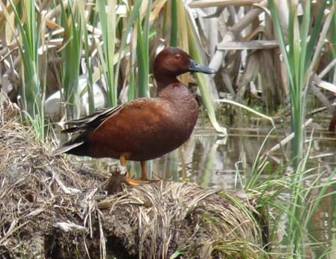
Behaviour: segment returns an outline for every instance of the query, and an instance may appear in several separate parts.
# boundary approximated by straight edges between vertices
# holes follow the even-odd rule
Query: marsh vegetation
[[[153,176],[169,180],[195,182],[205,188],[220,188],[241,193],[254,203],[255,212],[263,215],[267,220],[268,236],[261,256],[268,258],[334,258],[336,253],[334,228],[336,223],[335,193],[336,113],[334,103],[336,88],[336,0],[319,1],[241,0],[201,0],[197,1],[161,0],[43,1],[1,0],[0,5],[0,90],[20,107],[22,122],[32,128],[38,140],[49,145],[51,149],[60,142],[59,129],[64,121],[92,113],[101,108],[115,106],[138,97],[155,96],[156,89],[151,64],[156,54],[164,45],[177,46],[185,50],[199,63],[207,64],[218,72],[212,77],[200,74],[182,76],[181,80],[197,91],[201,98],[202,115],[191,141],[176,151],[152,163]],[[107,172],[111,162],[84,160],[98,171]],[[8,226],[0,224],[3,233],[8,233]],[[131,170],[137,172],[139,168],[131,164]],[[175,258],[184,254],[180,250]]]

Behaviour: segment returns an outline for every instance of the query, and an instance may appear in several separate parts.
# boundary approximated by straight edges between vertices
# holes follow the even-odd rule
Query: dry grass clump
[[[51,156],[49,151],[36,141],[31,130],[18,123],[16,117],[0,116],[0,258],[114,258],[170,258],[238,258],[261,258],[261,241],[259,227],[253,216],[254,212],[253,207],[229,194],[218,193],[214,190],[205,190],[193,184],[168,182],[158,182],[135,188],[125,188],[119,193],[109,196],[101,187],[107,177],[95,174],[93,170],[80,168],[64,159]],[[8,109],[2,108],[2,114],[10,114]]]
[[[131,255],[136,255],[142,258],[168,258],[172,255],[180,255],[184,258],[260,258],[261,253],[261,244],[259,228],[251,214],[252,207],[248,207],[236,198],[227,194],[219,194],[214,190],[205,190],[194,184],[167,182],[158,182],[158,183],[131,189],[116,196],[108,197],[98,203],[98,207],[105,210],[109,210],[109,216],[104,219],[108,222],[106,232],[112,234],[109,239],[123,243],[127,242],[127,248]],[[122,213],[115,213],[117,211]]]
[[[63,222],[72,222],[81,224],[87,204],[81,202],[87,194],[85,190],[92,189],[99,183],[93,173],[76,168],[63,159],[52,157],[47,149],[37,142],[31,129],[24,127],[17,121],[17,117],[9,116],[18,112],[12,105],[7,103],[7,109],[2,103],[0,110],[2,115],[0,119],[0,233],[0,257],[11,258],[44,258],[48,249],[45,237],[49,235]]]

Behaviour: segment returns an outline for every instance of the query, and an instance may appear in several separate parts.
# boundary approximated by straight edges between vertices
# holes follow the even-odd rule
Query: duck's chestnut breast
[[[172,126],[177,134],[179,134],[185,138],[188,139],[196,123],[198,117],[199,107],[198,103],[196,99],[192,93],[182,84],[176,83],[177,84],[172,84],[159,93],[159,97],[166,100],[170,103],[171,107],[170,111],[172,115],[170,115],[172,123],[175,127]]]

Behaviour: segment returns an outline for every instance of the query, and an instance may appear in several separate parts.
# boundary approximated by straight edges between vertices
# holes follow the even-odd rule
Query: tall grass
[[[80,114],[79,93],[78,87],[80,66],[81,59],[83,22],[81,20],[82,17],[79,8],[78,3],[70,1],[70,4],[65,7],[62,4],[62,23],[64,30],[64,44],[65,46],[63,52],[63,64],[62,83],[64,91],[64,98],[66,106],[66,115],[67,119],[79,118]]]
[[[300,161],[298,169],[289,176],[283,173],[284,168],[280,168],[269,176],[264,175],[270,165],[268,158],[264,153],[265,145],[272,131],[271,131],[265,139],[258,152],[256,159],[244,185],[246,192],[256,199],[256,210],[266,216],[267,233],[268,245],[271,249],[271,254],[280,254],[285,258],[307,258],[309,249],[315,245],[309,232],[309,227],[312,223],[313,217],[323,199],[334,196],[335,192],[328,191],[336,184],[335,178],[336,170],[330,173],[326,170],[321,169],[320,164],[315,167],[308,168],[307,163],[310,162],[310,152],[313,142],[312,133],[304,158]],[[327,254],[331,251],[324,251]]]
[[[333,17],[335,10],[333,7],[327,18],[323,16],[326,9],[327,1],[323,1],[323,3],[316,20],[314,26],[312,26],[312,0],[305,1],[303,5],[303,15],[302,20],[298,14],[299,6],[297,2],[289,1],[289,12],[288,21],[284,21],[288,24],[288,28],[282,28],[279,12],[279,7],[275,4],[274,0],[269,0],[269,4],[276,32],[280,45],[282,56],[286,65],[289,82],[291,109],[291,123],[292,129],[295,134],[292,145],[292,159],[294,168],[299,168],[299,162],[303,159],[304,151],[304,136],[305,132],[302,126],[305,118],[307,92],[314,70],[317,61],[317,58],[321,51],[323,44],[317,45],[318,42],[323,42],[332,17]],[[324,26],[324,33],[320,34],[322,30],[322,26]],[[324,17],[326,22],[322,23]]]
[[[147,4],[144,18],[138,16],[137,27],[137,35],[138,33],[137,42],[137,49],[138,71],[138,96],[143,97],[149,97],[149,69],[150,65],[149,54],[149,41],[150,37],[149,35],[150,29],[150,25],[149,21],[150,17],[150,13],[152,5],[152,0],[147,0]]]
[[[281,23],[280,16],[279,6],[276,6],[274,0],[269,0],[269,5],[273,19],[275,29],[279,40],[282,56],[286,65],[289,82],[291,110],[291,125],[294,136],[292,144],[292,162],[294,170],[293,174],[289,178],[291,182],[289,187],[290,193],[290,201],[289,206],[286,206],[288,218],[288,232],[286,240],[289,248],[292,254],[298,257],[303,257],[305,253],[305,233],[307,225],[307,218],[311,218],[309,203],[307,206],[307,199],[315,185],[307,187],[304,183],[309,178],[311,174],[310,170],[306,168],[309,152],[304,149],[305,137],[305,131],[303,125],[305,119],[307,91],[313,75],[318,56],[323,46],[323,42],[325,37],[336,8],[332,7],[330,13],[325,17],[324,12],[328,1],[324,1],[317,17],[314,22],[314,26],[312,26],[312,1],[306,1],[303,3],[303,16],[299,17],[298,11],[299,7],[298,3],[289,1],[289,12],[288,21]],[[288,30],[280,26],[287,23],[288,25]],[[287,36],[285,32],[288,32]]]
[[[196,31],[196,26],[194,23],[191,15],[186,9],[181,1],[178,1],[177,7],[179,14],[180,29],[179,27],[180,35],[180,43],[184,46],[188,46],[189,52],[195,61],[204,65],[205,61],[204,54],[201,47],[200,40]],[[196,77],[198,82],[198,87],[201,94],[202,100],[205,107],[207,111],[208,116],[214,128],[220,133],[224,135],[228,135],[226,129],[219,124],[217,120],[215,111],[216,109],[213,94],[212,96],[211,86],[210,82],[207,76],[201,73],[196,73]],[[184,20],[181,19],[184,18]]]
[[[103,69],[105,77],[107,89],[107,99],[108,105],[113,106],[117,105],[117,89],[115,77],[116,77],[115,72],[114,63],[116,47],[116,39],[117,17],[116,13],[117,1],[115,0],[103,0],[96,2],[102,32],[103,40],[103,57],[102,61]]]
[[[137,97],[149,96],[151,63],[150,56],[150,44],[154,45],[160,35],[169,40],[170,45],[180,47],[190,52],[199,63],[206,63],[204,56],[198,52],[204,52],[200,46],[195,24],[191,22],[192,18],[188,13],[182,1],[172,1],[158,0],[143,1],[139,0],[131,1],[124,1],[108,0],[96,1],[94,7],[90,9],[88,3],[81,1],[68,1],[59,4],[49,3],[42,6],[49,9],[47,23],[52,23],[65,31],[55,34],[45,29],[46,23],[43,29],[44,35],[40,35],[40,26],[41,12],[36,12],[37,8],[43,8],[36,1],[23,2],[18,4],[20,12],[16,11],[16,5],[11,3],[16,12],[17,26],[20,30],[22,61],[25,73],[23,77],[26,86],[22,88],[23,104],[31,118],[41,130],[45,121],[42,100],[50,88],[48,76],[45,77],[44,84],[48,89],[41,88],[39,71],[44,70],[46,76],[50,65],[58,69],[58,65],[51,64],[48,58],[42,68],[39,62],[38,50],[40,46],[40,37],[45,41],[47,46],[51,40],[62,40],[62,44],[52,56],[56,61],[61,56],[62,62],[60,63],[61,71],[54,71],[60,75],[61,92],[63,107],[67,119],[79,117],[81,108],[79,86],[79,76],[84,76],[87,80],[87,88],[83,90],[88,92],[89,108],[90,112],[95,111],[95,98],[93,92],[93,77],[94,71],[101,71],[98,76],[105,88],[107,105],[114,106],[118,104],[119,93],[122,87],[128,86],[128,99],[133,99]],[[214,103],[208,88],[209,82],[204,76],[197,75],[206,108],[210,118],[217,130],[223,131],[216,120]],[[128,63],[128,73],[120,69],[122,64]],[[9,18],[11,10],[4,7]],[[44,57],[48,57],[48,47],[46,47]],[[85,62],[85,67],[81,67],[81,62]],[[187,84],[187,76],[182,78]],[[162,20],[160,13],[166,15]],[[119,9],[127,11],[121,14]],[[170,14],[176,18],[171,19]],[[88,16],[87,10],[91,10]],[[98,32],[94,31],[97,26]]]
[[[39,139],[44,139],[45,134],[44,113],[43,107],[44,95],[41,86],[39,70],[40,68],[39,52],[40,44],[40,21],[37,17],[35,6],[35,1],[27,1],[17,4],[10,1],[15,16],[16,24],[18,27],[20,34],[20,41],[18,44],[21,56],[23,76],[22,75],[23,83],[21,90],[22,102],[25,112],[23,116],[31,122]],[[5,8],[5,15],[9,21],[10,17]],[[25,16],[25,19],[20,18]]]
[[[104,54],[101,60],[104,68],[107,85],[108,104],[111,106],[117,105],[118,101],[118,92],[119,76],[121,61],[129,51],[133,51],[133,49],[128,49],[127,42],[132,33],[136,32],[137,44],[136,53],[139,72],[133,71],[128,75],[130,76],[129,80],[128,97],[132,99],[138,96],[149,96],[149,83],[148,79],[149,73],[149,30],[150,26],[149,21],[149,14],[151,10],[151,1],[147,1],[146,11],[144,17],[140,16],[141,8],[144,1],[136,0],[133,5],[127,5],[128,11],[126,17],[121,21],[116,12],[117,8],[116,1],[106,1],[97,2],[103,37],[104,46],[103,50]],[[120,33],[117,38],[116,28],[119,28]],[[118,41],[118,52],[116,45]],[[134,56],[134,52],[130,54]]]
[[[138,18],[140,14],[141,8],[143,2],[139,0],[134,2],[133,8],[128,10],[127,20],[125,21],[125,25],[122,30],[121,43],[122,48],[125,48],[126,45],[127,35],[130,34],[132,35],[132,40],[136,41],[130,44],[130,61],[129,66],[130,66],[129,70],[130,72],[129,76],[128,99],[129,100],[135,99],[139,95],[138,82],[139,84],[138,77],[138,72],[136,66],[138,55],[136,50],[140,47],[139,44],[143,44],[137,40],[138,34],[142,27],[139,23],[141,19]],[[146,27],[150,25],[146,23]],[[148,90],[143,90],[144,93]],[[122,57],[119,55],[119,59]],[[117,67],[119,71],[119,66],[117,66]],[[132,30],[133,27],[133,32]]]
[[[81,26],[83,29],[83,42],[84,56],[87,72],[86,70],[87,76],[87,83],[88,81],[87,88],[88,98],[89,108],[89,112],[92,113],[95,111],[95,104],[93,86],[93,76],[94,68],[92,60],[92,51],[90,47],[93,43],[93,38],[89,39],[89,34],[86,27],[86,20],[85,7],[84,2],[79,2],[78,5],[81,18],[80,19],[82,23]]]

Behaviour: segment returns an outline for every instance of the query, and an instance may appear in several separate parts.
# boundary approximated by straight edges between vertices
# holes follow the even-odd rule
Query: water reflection
[[[335,236],[335,212],[336,212],[334,204],[335,204],[335,195],[331,195],[326,197],[321,201],[317,210],[312,217],[310,226],[309,231],[311,233],[312,249],[316,258],[326,258],[325,252],[327,251],[329,252],[328,248],[336,246],[332,243],[336,241]],[[328,189],[327,193],[332,193],[335,189],[336,185],[332,188]],[[334,257],[328,257],[331,258],[336,258],[335,249],[334,251]]]
[[[241,188],[244,177],[243,172],[247,172],[252,166],[258,151],[265,137],[265,133],[259,134],[254,134],[254,136],[241,134],[239,135],[232,135],[227,138],[220,137],[212,129],[197,128],[190,140],[179,149],[158,159],[153,161],[152,170],[157,176],[163,179],[172,180],[188,181],[195,182],[204,187],[218,187],[231,190]],[[266,145],[271,146],[273,141],[274,145],[277,140],[272,140]]]

